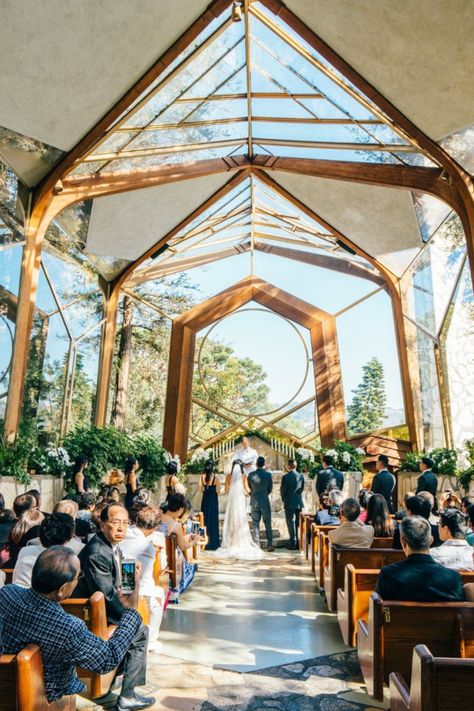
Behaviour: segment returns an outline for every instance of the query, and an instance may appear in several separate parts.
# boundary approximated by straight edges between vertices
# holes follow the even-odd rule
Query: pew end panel
[[[376,582],[379,571],[378,569],[364,569],[356,568],[351,564],[346,564],[345,571],[344,588],[338,588],[337,593],[337,610],[338,620],[345,645],[356,647],[356,640],[357,624],[359,619],[367,619],[368,614],[370,594],[375,590]]]
[[[389,682],[389,673],[398,672],[409,684],[411,677],[411,663],[413,648],[419,644],[426,644],[434,656],[474,658],[474,607],[472,603],[458,602],[422,603],[382,600],[377,593],[371,593],[368,622],[358,620],[358,651],[362,672],[370,695],[381,701],[383,694],[383,684]]]
[[[106,641],[109,640],[116,628],[113,624],[108,626],[104,594],[97,590],[89,599],[85,598],[72,598],[62,601],[61,605],[68,613],[73,615],[84,621],[90,631],[97,636]],[[93,699],[101,697],[108,693],[115,676],[116,670],[103,674],[92,672],[86,670],[78,669],[78,676],[88,685],[88,694]]]
[[[76,705],[76,696],[66,696],[57,701],[51,702],[47,701],[44,683],[44,676],[40,650],[37,645],[30,644],[15,655],[0,655],[0,685],[2,693],[1,702],[1,711],[75,711]]]
[[[434,657],[425,645],[417,645],[413,652],[410,688],[400,673],[391,672],[389,680],[390,688],[390,711],[469,711],[473,708],[472,695],[472,681],[474,677],[474,659]]]

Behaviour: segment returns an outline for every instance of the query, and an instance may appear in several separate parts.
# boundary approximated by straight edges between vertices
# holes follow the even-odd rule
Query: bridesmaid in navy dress
[[[138,460],[134,457],[128,457],[125,462],[124,470],[126,489],[126,493],[124,503],[125,508],[129,510],[133,504],[133,500],[140,486],[140,482],[136,472],[137,472],[139,465]]]
[[[199,487],[203,494],[201,508],[204,518],[204,524],[207,529],[208,543],[205,548],[208,550],[216,550],[220,546],[219,533],[219,514],[218,497],[220,490],[220,483],[215,473],[215,463],[210,458],[205,462],[204,471],[200,478]]]

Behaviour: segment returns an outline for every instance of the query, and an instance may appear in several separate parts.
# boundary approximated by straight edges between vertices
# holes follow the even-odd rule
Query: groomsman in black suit
[[[291,550],[298,550],[298,532],[300,512],[303,510],[303,504],[302,493],[304,489],[304,478],[302,474],[296,471],[296,460],[289,459],[287,465],[287,472],[282,478],[280,492],[284,506],[286,519],[289,535],[289,544],[288,548]]]
[[[318,472],[316,480],[316,491],[320,499],[322,494],[330,490],[335,488],[342,491],[344,486],[344,474],[333,466],[333,457],[327,453],[323,457],[323,469]]]
[[[381,494],[386,500],[388,508],[390,513],[394,513],[394,507],[392,498],[392,494],[395,487],[396,481],[395,477],[388,469],[389,458],[384,454],[380,454],[377,459],[376,464],[377,473],[373,479],[371,488],[372,492]]]
[[[431,493],[435,500],[435,510],[437,507],[436,503],[437,501],[437,491],[438,481],[436,476],[433,472],[432,469],[434,465],[434,461],[429,457],[426,456],[421,459],[419,466],[421,474],[417,481],[417,488],[415,493],[418,494],[422,491],[427,491]]]

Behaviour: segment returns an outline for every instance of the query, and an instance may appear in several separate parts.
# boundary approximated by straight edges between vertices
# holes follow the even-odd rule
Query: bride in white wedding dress
[[[261,559],[264,555],[263,551],[252,539],[248,523],[244,481],[244,468],[241,460],[234,460],[230,477],[230,484],[224,522],[221,546],[216,552],[217,557],[250,560]]]

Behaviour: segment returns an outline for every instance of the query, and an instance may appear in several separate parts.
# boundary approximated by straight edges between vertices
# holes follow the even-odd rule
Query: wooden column
[[[194,368],[195,332],[181,323],[176,319],[172,326],[168,373],[166,402],[163,435],[163,447],[173,455],[177,454],[184,463],[187,457],[189,432],[191,419],[193,374]]]
[[[97,391],[96,407],[94,417],[94,425],[103,427],[106,423],[108,399],[113,359],[116,325],[116,320],[120,289],[111,287],[107,285],[103,287],[105,294],[105,322],[102,327],[101,342]]]

